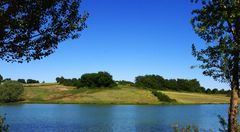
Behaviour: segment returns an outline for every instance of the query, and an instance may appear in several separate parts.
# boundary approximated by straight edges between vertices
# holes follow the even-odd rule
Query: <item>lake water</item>
[[[85,132],[83,131],[96,132],[156,132],[160,131],[165,132],[171,132],[172,130],[171,126],[177,123],[180,125],[184,125],[193,124],[198,126],[201,130],[205,129],[206,130],[212,129],[214,132],[219,130],[219,126],[217,115],[219,114],[226,118],[227,118],[227,113],[228,105],[218,104],[220,105],[91,105],[61,104],[23,104],[21,105],[8,105],[0,106],[0,114],[7,113],[7,121],[10,126],[10,131],[18,132],[40,132],[59,131],[63,132],[67,131],[74,132]]]

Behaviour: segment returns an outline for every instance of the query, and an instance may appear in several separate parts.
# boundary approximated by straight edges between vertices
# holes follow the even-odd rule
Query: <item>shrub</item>
[[[0,85],[0,102],[8,103],[9,102],[14,102],[19,100],[24,90],[23,85],[21,83],[14,81],[8,81],[4,82],[4,83]]]
[[[177,123],[176,125],[172,126],[174,132],[199,132],[200,131],[198,127],[193,125],[191,126],[192,125],[188,125],[184,127],[179,127]]]
[[[164,102],[173,102],[173,103],[177,101],[175,99],[171,99],[170,97],[163,93],[155,90],[152,90],[152,94],[157,97],[159,101]]]
[[[0,82],[4,81],[3,80],[3,76],[1,74],[0,76]]]
[[[6,78],[2,81],[11,81],[11,78]]]
[[[77,79],[77,78],[70,79],[66,79],[63,77],[57,77],[56,80],[57,82],[66,86],[76,86],[77,88],[84,87],[92,88],[99,87],[111,87],[116,86],[116,84],[114,80],[113,80],[111,75],[107,72],[99,72],[97,73],[87,73],[82,75],[81,78]]]
[[[161,91],[164,87],[164,78],[158,75],[146,75],[144,76],[140,76],[136,77],[135,81],[135,85],[138,87],[148,88],[155,89],[161,89]]]
[[[17,81],[24,84],[26,83],[25,79],[18,79]]]
[[[82,87],[88,87],[92,88],[97,87],[112,87],[116,85],[116,84],[113,80],[111,75],[107,72],[100,72],[96,73],[87,73],[82,75],[80,79],[81,83],[80,83]]]
[[[135,86],[145,88],[155,89],[160,90],[171,90],[180,91],[197,92],[201,92],[199,93],[205,92],[205,88],[200,85],[199,81],[198,81],[195,79],[169,79],[165,79],[161,76],[157,75],[147,75],[143,76],[137,76],[135,79]]]
[[[8,132],[9,130],[9,126],[10,125],[6,124],[6,117],[4,116],[0,116],[0,132]]]
[[[27,79],[27,83],[30,84],[35,83],[39,83],[39,81],[37,80],[31,79]]]

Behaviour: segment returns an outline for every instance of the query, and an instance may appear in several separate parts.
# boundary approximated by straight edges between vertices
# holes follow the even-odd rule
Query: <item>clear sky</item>
[[[158,74],[166,78],[182,78],[191,79],[195,78],[199,80],[202,86],[209,88],[223,88],[228,89],[228,85],[217,82],[210,78],[203,75],[201,69],[191,69],[189,67],[198,63],[195,58],[191,55],[191,46],[193,42],[199,47],[204,46],[204,42],[196,35],[192,29],[190,22],[192,9],[197,8],[197,5],[191,3],[190,0],[83,0],[81,9],[89,12],[90,16],[87,22],[88,28],[84,31],[79,39],[75,40],[68,40],[60,44],[55,53],[41,60],[21,64],[13,63],[0,62],[0,73],[6,78],[10,78],[15,79],[22,78],[26,79],[30,78],[48,82],[54,82],[57,76],[63,76],[67,78],[79,77],[84,73],[103,71],[107,71],[111,73],[115,80],[127,80],[134,81],[135,76],[149,74]]]

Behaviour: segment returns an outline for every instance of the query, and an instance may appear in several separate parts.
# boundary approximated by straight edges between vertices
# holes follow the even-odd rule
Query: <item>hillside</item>
[[[73,87],[66,86],[55,84],[36,84],[34,85],[25,85],[25,91],[23,97],[25,100],[21,103],[75,103],[98,104],[159,104],[161,103],[156,97],[152,95],[151,91],[137,88],[129,86],[124,86],[120,85],[120,86],[114,88],[100,89],[85,89],[87,88],[80,89],[76,89]],[[161,91],[173,99],[176,99],[178,103],[183,104],[196,104],[227,103],[230,99],[224,95],[211,95],[195,93],[174,92],[170,91]]]
[[[25,90],[24,97],[22,97],[26,100],[22,102],[27,103],[80,103],[101,104],[158,104],[159,102],[157,98],[150,93],[152,92],[142,89],[138,89],[133,87],[125,86],[120,86],[115,88],[99,89],[76,89],[73,87],[66,86],[55,84],[47,84],[45,85],[31,85],[25,86]]]
[[[178,103],[183,104],[215,104],[228,103],[230,98],[225,95],[219,94],[214,94],[208,95],[210,94],[193,93],[182,92],[168,91],[163,91],[161,92],[167,95],[171,98],[176,99]]]

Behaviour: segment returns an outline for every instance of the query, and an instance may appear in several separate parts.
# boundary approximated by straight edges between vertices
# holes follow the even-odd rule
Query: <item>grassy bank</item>
[[[208,95],[210,94],[194,93],[180,92],[170,91],[163,91],[161,92],[167,95],[171,98],[176,99],[178,103],[183,104],[215,104],[228,103],[230,98],[225,95],[221,94],[212,94]]]
[[[23,97],[25,100],[20,103],[71,103],[94,104],[162,104],[149,90],[141,89],[130,86],[120,86],[112,88],[102,89],[89,89],[85,88],[81,89],[76,89],[73,87],[66,86],[55,84],[38,84],[34,85],[25,85],[25,91]],[[193,93],[174,92],[170,91],[161,91],[167,95],[171,98],[177,100],[177,103],[184,104],[206,104],[223,103],[227,103],[230,99],[224,95],[212,95]]]

